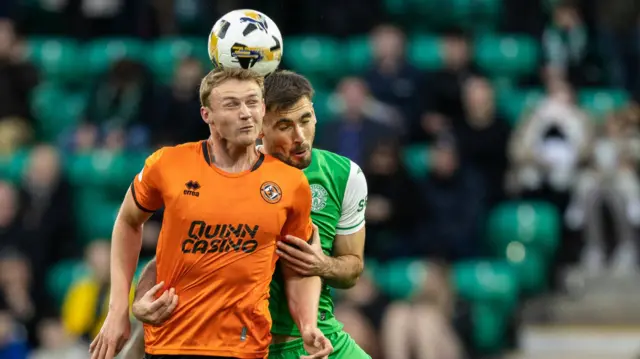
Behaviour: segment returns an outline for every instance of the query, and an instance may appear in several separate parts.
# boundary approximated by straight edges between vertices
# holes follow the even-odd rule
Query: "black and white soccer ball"
[[[252,70],[264,76],[274,72],[280,64],[283,52],[283,42],[281,34],[276,24],[267,16],[259,11],[244,9],[242,10],[234,10],[221,17],[214,25],[209,36],[208,47],[209,56],[214,67],[238,67]]]

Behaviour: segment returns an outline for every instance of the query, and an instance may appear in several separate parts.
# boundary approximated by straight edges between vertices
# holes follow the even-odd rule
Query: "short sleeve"
[[[148,212],[154,212],[163,206],[163,200],[161,190],[161,181],[160,160],[162,156],[163,149],[160,149],[146,159],[144,166],[142,169],[134,179],[131,188],[133,198],[137,206],[142,210]]]
[[[336,234],[341,235],[348,235],[358,232],[365,224],[365,214],[368,192],[366,179],[362,171],[358,165],[351,161],[350,171],[345,190],[342,204],[341,215],[336,228]]]
[[[291,235],[306,240],[310,240],[313,232],[313,227],[310,215],[311,215],[311,207],[312,197],[310,188],[306,178],[301,172],[300,181],[293,195],[293,201],[284,226],[281,233],[282,236],[287,235]]]

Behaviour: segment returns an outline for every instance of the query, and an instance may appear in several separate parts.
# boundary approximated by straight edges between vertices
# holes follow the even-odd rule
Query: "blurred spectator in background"
[[[326,124],[322,127],[322,133],[318,138],[318,147],[327,150],[334,152],[349,158],[355,163],[362,164],[366,161],[366,154],[378,143],[383,139],[397,137],[399,132],[392,127],[393,118],[385,115],[390,115],[393,111],[383,112],[375,111],[375,105],[376,100],[370,97],[365,83],[360,78],[345,78],[338,84],[338,89],[344,108],[337,120]]]
[[[603,81],[603,74],[601,70],[599,55],[595,55],[587,26],[583,20],[578,1],[570,0],[560,0],[554,5],[552,15],[552,22],[548,25],[543,34],[541,43],[545,62],[544,73],[547,81],[567,81],[573,86],[590,86],[601,85]]]
[[[5,19],[0,19],[0,132],[0,136],[4,140],[1,147],[11,149],[24,144],[30,136],[31,116],[29,105],[29,94],[38,82],[37,72],[31,64],[23,60],[14,29],[14,25],[12,21]]]
[[[24,237],[24,231],[23,224],[19,217],[20,205],[18,192],[16,190],[12,185],[6,182],[0,182],[0,203],[2,204],[0,207],[0,251],[20,248],[19,247],[21,242]]]
[[[109,299],[110,267],[110,242],[106,240],[95,240],[86,247],[85,261],[90,270],[90,276],[72,284],[64,300],[62,311],[62,322],[67,332],[76,338],[81,338],[91,341],[99,331],[108,311]]]
[[[71,337],[66,331],[59,318],[45,318],[38,324],[38,332],[40,347],[29,354],[29,359],[87,359],[88,346],[83,344],[76,338]]]
[[[28,347],[25,338],[26,334],[25,329],[18,324],[13,318],[0,299],[0,358],[7,359],[27,359]]]
[[[633,0],[610,0],[605,2],[596,2],[597,6],[598,34],[601,53],[607,63],[611,80],[610,85],[620,88],[624,88],[628,91],[637,95],[640,94],[640,2]]]
[[[141,148],[145,146],[148,139],[147,131],[140,126],[150,120],[143,109],[152,108],[150,104],[152,94],[150,80],[144,66],[131,60],[123,59],[114,63],[104,80],[100,82],[93,92],[86,115],[86,121],[104,135],[97,138],[98,140],[102,137],[104,141],[104,145],[111,149],[118,149],[126,144],[130,148]]]
[[[383,25],[376,28],[371,32],[370,40],[372,44],[374,60],[373,67],[366,73],[365,78],[372,95],[380,101],[398,109],[404,118],[403,128],[412,129],[416,126],[412,125],[419,112],[419,89],[423,80],[422,74],[417,69],[407,62],[405,54],[405,35],[399,28],[388,25]]]
[[[405,169],[400,157],[400,148],[396,142],[390,141],[384,141],[374,147],[363,167],[367,179],[368,191],[368,198],[366,211],[367,231],[367,245],[365,249],[366,256],[380,260],[394,259],[400,257],[409,257],[415,254],[415,234],[416,224],[423,218],[421,198],[416,196],[418,188]]]
[[[623,260],[637,254],[635,234],[640,222],[640,180],[637,173],[637,166],[640,153],[640,139],[636,128],[625,113],[617,113],[608,117],[593,147],[589,167],[584,170],[575,185],[571,203],[566,215],[569,226],[583,230],[586,246],[583,264],[588,273],[597,274],[601,271],[604,260],[613,261],[614,268],[627,274],[636,268],[635,260]]]
[[[72,194],[72,190],[62,174],[60,155],[55,147],[47,145],[41,145],[33,148],[30,154],[28,165],[21,183],[21,218],[24,237],[20,240],[20,248],[22,252],[28,255],[32,266],[36,288],[44,288],[47,268],[54,263],[62,259],[76,255],[76,240],[74,234],[74,214]]]
[[[545,99],[517,125],[510,139],[508,152],[511,166],[508,183],[510,193],[525,199],[549,201],[557,207],[560,213],[565,213],[569,202],[571,185],[577,180],[577,174],[590,154],[593,134],[592,124],[586,114],[575,104],[574,95],[567,84],[560,82],[552,82],[549,91],[549,96]],[[577,260],[580,245],[571,234],[566,224],[563,228],[563,241],[558,252],[558,263],[572,263]]]
[[[396,301],[391,303],[385,312],[382,322],[381,342],[384,352],[384,358],[403,359],[415,358],[420,359],[464,359],[464,352],[462,346],[452,325],[453,312],[455,300],[448,278],[448,271],[446,267],[433,263],[422,264],[423,268],[412,268],[413,274],[424,279],[422,284],[415,292],[409,301]]]
[[[428,176],[421,185],[421,192],[426,208],[421,224],[419,234],[420,238],[419,242],[422,249],[421,254],[433,258],[443,259],[449,262],[472,258],[480,254],[480,220],[484,214],[484,201],[485,185],[481,176],[472,168],[460,162],[458,150],[453,139],[449,137],[442,137],[431,148],[431,170]]]
[[[344,325],[344,329],[358,344],[361,348],[373,358],[379,358],[381,353],[377,334],[380,328],[382,317],[388,301],[376,288],[372,279],[368,273],[363,273],[354,287],[340,292],[340,299],[335,310],[335,314]]]
[[[448,128],[458,128],[463,122],[464,115],[462,99],[462,86],[469,76],[478,75],[479,71],[472,62],[473,45],[463,30],[453,29],[444,34],[442,48],[443,64],[442,68],[429,74],[422,90],[422,101],[423,107],[420,122],[420,127],[423,131],[418,132],[419,137],[414,140],[432,140]]]
[[[479,77],[471,77],[464,83],[462,91],[465,115],[463,123],[458,127],[456,135],[459,145],[461,161],[466,165],[471,165],[482,175],[486,188],[486,205],[491,206],[504,198],[504,187],[507,164],[506,150],[510,129],[505,119],[498,116],[496,109],[494,89],[487,79]]]
[[[70,7],[68,11],[75,12],[77,21],[75,31],[76,35],[85,38],[90,38],[104,36],[131,35],[144,35],[140,27],[145,24],[141,13],[145,8],[146,2],[118,0],[80,0],[78,1],[69,1]]]
[[[155,113],[153,121],[153,142],[159,145],[171,145],[199,140],[209,131],[199,114],[200,102],[198,91],[201,79],[204,74],[204,70],[200,61],[192,58],[188,58],[181,61],[178,66],[172,83],[170,87],[161,89],[154,107]]]
[[[41,294],[45,288],[37,288],[33,286],[34,282],[30,264],[27,258],[18,252],[5,252],[0,255],[0,296],[6,305],[6,309],[18,323],[27,329],[28,340],[30,345],[35,345],[37,340],[36,333],[36,326],[41,314],[38,310],[41,308],[36,300],[41,298],[36,293]]]

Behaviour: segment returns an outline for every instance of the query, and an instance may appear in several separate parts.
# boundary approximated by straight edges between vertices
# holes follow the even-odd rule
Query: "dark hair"
[[[266,111],[276,111],[290,108],[298,101],[305,96],[311,101],[314,95],[314,91],[310,81],[303,76],[292,71],[282,70],[273,73],[267,76],[264,82]]]

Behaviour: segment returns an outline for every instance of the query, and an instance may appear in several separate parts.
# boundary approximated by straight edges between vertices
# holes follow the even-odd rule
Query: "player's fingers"
[[[99,341],[102,333],[101,330],[91,343],[89,348],[89,352],[92,353],[96,348],[99,343]]]
[[[151,312],[155,312],[169,304],[169,291],[165,291],[160,297],[150,303],[149,307],[149,311]]]
[[[279,251],[289,254],[289,256],[294,257],[306,262],[310,262],[313,260],[312,259],[311,255],[305,252],[286,243],[280,242],[279,241],[277,246]],[[304,245],[308,246],[308,244]]]
[[[153,298],[159,290],[163,288],[164,286],[164,281],[161,281],[155,285],[144,294],[145,297],[149,298]]]
[[[155,319],[153,324],[158,325],[163,323],[167,320],[168,320],[177,306],[178,302],[178,296],[174,294],[173,294],[170,302],[167,307],[163,308],[158,314],[158,317]]]
[[[95,359],[104,359],[106,354],[106,351],[108,344],[105,338],[103,337],[102,337],[99,344],[98,349],[95,353]]]
[[[292,268],[293,269],[301,270],[305,270],[309,269],[309,264],[304,262],[301,260],[290,255],[290,254],[283,252],[277,252],[281,259],[285,261],[285,265]]]
[[[306,252],[310,252],[310,246],[308,242],[297,237],[289,235],[286,235],[283,239],[283,241],[290,244],[290,245],[294,245],[298,247],[301,251]]]
[[[92,359],[96,357],[97,357],[98,354],[100,349],[102,332],[99,332],[97,336],[94,339],[90,346],[89,352],[91,353],[91,357]]]
[[[172,295],[170,303],[168,306],[166,310],[167,313],[170,314],[174,311],[177,306],[179,297],[175,294]]]
[[[104,359],[113,359],[115,356],[116,352],[115,352],[117,344],[117,343],[112,342],[108,342],[107,344],[107,348],[105,354]]]

